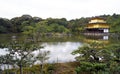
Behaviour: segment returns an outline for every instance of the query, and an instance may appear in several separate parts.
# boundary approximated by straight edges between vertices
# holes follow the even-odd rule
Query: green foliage
[[[25,27],[21,30],[23,30],[23,34],[30,36],[32,36],[34,32],[34,28],[31,26],[23,26]]]
[[[12,32],[12,24],[11,24],[10,20],[4,18],[0,18],[0,33],[5,33]]]
[[[109,58],[107,56],[111,55],[110,54],[109,52],[103,49],[100,49],[104,47],[102,44],[103,43],[94,42],[92,43],[88,45],[89,44],[83,45],[83,46],[78,48],[78,50],[74,50],[72,53],[73,55],[78,54],[80,55],[76,57],[76,60],[81,61],[88,61],[95,62],[99,62],[99,58],[104,57],[104,58]],[[104,52],[104,53],[103,54],[103,52]],[[105,57],[105,56],[106,56],[107,57]]]
[[[24,15],[20,17],[15,17],[10,20],[13,25],[12,30],[13,28],[14,32],[20,33],[23,32],[23,29],[21,29],[25,27],[23,26],[32,26],[39,21],[41,21],[39,17],[38,19],[33,17],[29,15]],[[37,20],[37,21],[36,22],[36,20]]]
[[[53,32],[57,32],[62,33],[62,32],[79,33],[84,32],[84,29],[86,25],[90,19],[90,17],[88,18],[81,17],[81,18],[68,21],[64,18],[59,18],[61,19],[55,18],[48,18],[43,20],[42,18],[37,17],[33,17],[29,15],[23,15],[20,17],[15,17],[9,20],[8,19],[0,18],[0,33],[8,33],[10,32],[17,33],[15,32],[19,33],[23,32],[23,28],[26,26],[33,26],[31,27],[42,29],[42,30],[40,31],[49,33]],[[114,14],[112,15],[107,15],[95,16],[97,17],[101,17],[105,19],[110,26],[110,32],[115,32],[119,33],[120,31],[119,26],[120,28],[120,15],[118,14]],[[38,25],[40,26],[35,26]],[[43,30],[44,29],[46,30]]]
[[[98,63],[84,62],[80,62],[81,65],[80,66],[76,68],[76,72],[78,73],[85,72],[91,73],[94,72],[96,73],[100,71],[105,71],[106,65],[107,64],[102,63]]]
[[[106,48],[106,49],[110,49],[112,53],[113,59],[112,60],[119,63],[120,61],[120,45],[118,44],[112,44],[107,47]]]
[[[51,32],[60,33],[66,32],[65,33],[68,31],[64,26],[58,24],[52,23],[54,24],[50,24],[51,30]]]
[[[47,21],[42,21],[38,23],[37,23],[35,27],[35,32],[42,33],[42,34],[47,32]]]
[[[105,46],[99,49],[99,44],[95,43],[92,43],[92,46],[91,44],[82,46],[83,47],[77,48],[79,49],[74,51],[71,53],[75,55],[76,53],[78,56],[77,55],[76,60],[80,62],[80,65],[76,68],[76,72],[79,73],[87,72],[90,73],[96,73],[100,72],[100,73],[102,72],[113,73],[117,74],[115,73],[119,73],[120,67],[120,45],[118,44],[113,44],[105,47]]]
[[[5,60],[5,64],[8,64],[13,66],[14,65],[18,66],[20,70],[20,74],[22,74],[22,67],[27,67],[31,65],[34,65],[32,64],[36,61],[32,53],[34,51],[40,48],[40,47],[31,41],[29,40],[25,41],[27,40],[23,41],[19,41],[15,40],[11,42],[4,45],[4,48],[8,48],[7,52],[8,51],[9,52],[8,55],[5,55],[4,58],[6,57],[7,58],[3,60]]]
[[[2,26],[0,26],[0,31],[1,33],[5,33],[6,32],[6,28]]]

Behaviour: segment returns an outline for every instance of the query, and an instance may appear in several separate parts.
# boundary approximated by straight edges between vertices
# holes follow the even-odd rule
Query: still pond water
[[[81,46],[85,43],[89,43],[93,41],[97,41],[102,42],[106,45],[108,45],[112,43],[119,43],[120,41],[120,37],[117,33],[116,35],[104,36],[85,36],[81,35],[77,36],[65,37],[44,37],[40,39],[44,41],[41,42],[42,47],[43,46],[45,47],[40,50],[45,51],[50,51],[50,54],[48,56],[50,57],[48,61],[46,62],[64,62],[75,61],[75,56],[71,55],[71,53],[72,51],[77,49],[77,48]],[[5,34],[1,35],[0,36],[0,43],[2,43],[6,42],[6,43],[10,41],[13,35],[7,34],[8,35],[3,35]],[[0,49],[0,55],[4,55],[8,53],[7,51],[6,53],[6,49]],[[16,36],[14,33],[14,36],[18,37],[17,38],[22,40],[24,38],[23,36],[18,34]],[[39,53],[37,52],[39,51],[34,51],[35,54]]]

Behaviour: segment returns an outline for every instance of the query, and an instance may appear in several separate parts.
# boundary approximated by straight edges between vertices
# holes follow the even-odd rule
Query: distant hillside
[[[38,32],[47,33],[51,33],[55,32],[60,33],[77,33],[84,32],[84,28],[85,26],[92,17],[82,17],[78,19],[74,19],[69,21],[66,20],[66,18],[51,18],[43,19],[39,17],[33,17],[29,15],[23,15],[20,17],[15,17],[11,19],[1,18],[0,19],[0,33],[20,33],[25,31],[29,29],[31,28],[29,27],[36,28],[34,29],[38,28],[36,29],[40,31]],[[118,14],[114,14],[112,15],[106,15],[94,16],[96,17],[100,17],[105,19],[110,26],[110,32],[116,32],[114,33],[118,32],[116,33],[120,32],[120,15]]]

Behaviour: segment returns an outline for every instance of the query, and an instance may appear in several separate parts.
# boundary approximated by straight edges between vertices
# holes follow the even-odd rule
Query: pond
[[[102,42],[106,45],[110,44],[111,43],[119,43],[120,41],[120,36],[118,35],[116,35],[112,36],[114,35],[106,36],[87,36],[79,35],[79,36],[63,37],[46,37],[40,38],[44,41],[41,42],[42,47],[43,46],[45,47],[40,50],[45,51],[50,51],[50,54],[48,56],[50,57],[49,60],[46,61],[51,63],[54,62],[64,62],[75,61],[75,55],[74,57],[71,53],[72,51],[77,49],[77,48],[81,46],[85,43],[89,43],[93,41],[97,41]],[[0,42],[2,43],[7,42],[11,40],[11,37],[13,37],[13,35],[4,35],[4,34],[0,36]],[[3,55],[9,52],[4,51],[7,49],[0,49],[0,53],[1,51],[0,55]],[[25,38],[23,36],[18,34],[19,35],[15,35],[17,38],[18,36],[18,40],[19,39]],[[37,52],[39,51],[34,51],[35,54],[39,53]]]
[[[74,57],[75,58],[76,57],[72,55],[71,52],[81,46],[83,44],[80,42],[46,42],[41,45],[45,47],[40,50],[45,51],[50,51],[50,53],[49,57],[50,57],[48,61],[48,62],[52,62],[50,63],[55,62],[64,62],[75,61]],[[36,54],[38,51],[35,51]]]

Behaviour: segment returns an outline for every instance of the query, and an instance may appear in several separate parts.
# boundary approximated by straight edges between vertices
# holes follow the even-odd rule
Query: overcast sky
[[[0,0],[0,17],[6,18],[10,18],[8,19],[15,17],[20,16],[24,14],[28,14],[32,16],[37,16],[43,18],[50,18],[48,17],[57,18],[67,18],[68,20],[70,19],[74,19],[84,17],[89,17],[99,15],[110,14],[112,15],[114,13],[119,14],[120,12],[120,0]]]

